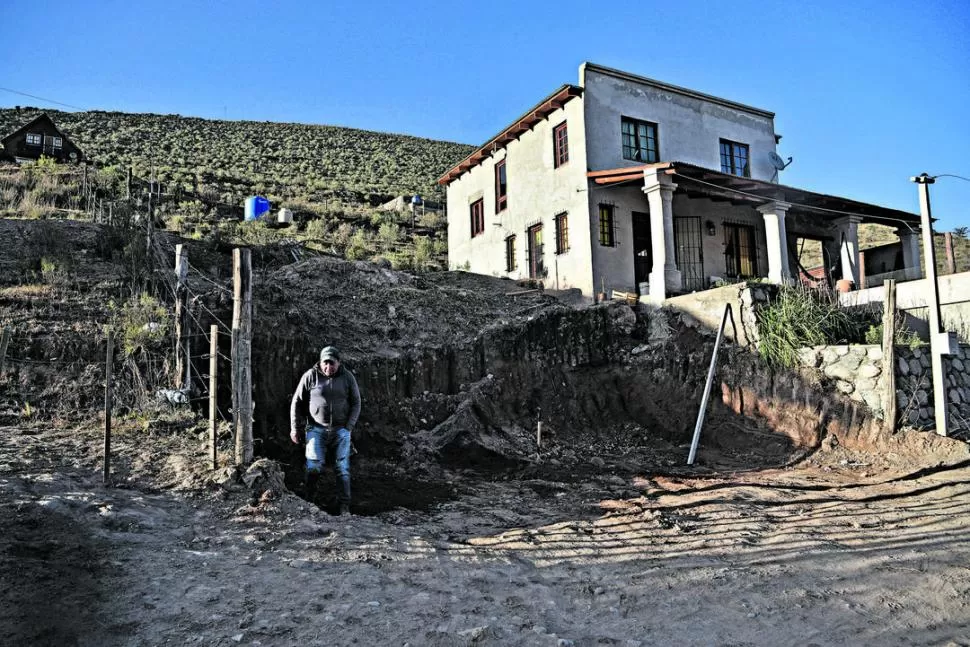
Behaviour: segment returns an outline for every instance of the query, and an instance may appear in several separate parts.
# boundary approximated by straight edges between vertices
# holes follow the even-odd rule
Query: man
[[[291,428],[290,436],[293,443],[300,444],[299,430],[302,422],[306,420],[306,468],[305,483],[308,498],[312,498],[324,465],[330,457],[334,458],[339,504],[339,514],[349,514],[351,495],[349,460],[351,452],[351,435],[359,417],[361,406],[359,390],[355,376],[340,364],[340,354],[334,346],[327,346],[321,350],[319,363],[305,373],[302,377],[292,399],[290,412]]]

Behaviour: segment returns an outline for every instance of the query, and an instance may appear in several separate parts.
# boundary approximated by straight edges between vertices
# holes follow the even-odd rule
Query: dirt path
[[[941,468],[905,475],[852,465],[713,476],[698,480],[607,475],[578,486],[547,480],[464,482],[457,497],[426,512],[396,511],[373,517],[333,518],[291,495],[257,506],[247,505],[245,493],[150,491],[121,487],[103,488],[93,462],[80,456],[93,438],[4,428],[0,456],[0,644],[7,645],[612,645],[970,645],[970,465]]]

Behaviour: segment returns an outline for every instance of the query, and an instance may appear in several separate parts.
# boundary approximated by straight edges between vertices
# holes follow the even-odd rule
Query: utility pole
[[[943,356],[952,354],[950,336],[942,329],[936,266],[936,259],[932,223],[930,200],[928,188],[936,179],[924,173],[910,179],[918,185],[921,216],[921,224],[924,253],[925,275],[930,284],[931,289],[927,290],[928,304],[928,317],[932,374],[934,394],[934,405],[936,432],[944,437],[948,434],[947,387],[943,366]]]

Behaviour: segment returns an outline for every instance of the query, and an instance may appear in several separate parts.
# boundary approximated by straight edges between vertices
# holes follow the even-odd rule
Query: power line
[[[35,95],[11,89],[3,87],[0,87],[0,91],[4,91],[23,96],[44,101],[48,103],[84,111],[86,109],[75,105],[56,101]]]
[[[970,178],[954,174],[941,174],[932,176],[930,176],[934,179],[945,177],[950,177],[960,179],[965,181],[970,182]]]

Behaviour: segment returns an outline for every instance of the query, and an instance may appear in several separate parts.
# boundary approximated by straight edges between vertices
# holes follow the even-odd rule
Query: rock
[[[919,360],[922,367],[927,368],[931,368],[931,359],[928,354],[924,354]]]
[[[559,638],[557,641],[557,647],[575,647],[575,642],[569,639]]]
[[[831,451],[836,448],[839,444],[838,438],[831,434],[824,437],[821,443],[821,449],[824,451]]]
[[[844,394],[852,394],[855,390],[855,386],[851,383],[844,380],[836,380],[836,386],[837,390]]]
[[[612,307],[610,312],[613,326],[617,331],[624,335],[628,335],[632,333],[636,325],[636,313],[629,305],[619,305]]]
[[[237,643],[241,642],[244,636],[244,633],[240,633],[233,636],[232,636],[231,640]]]
[[[951,368],[961,372],[964,371],[964,364],[962,360],[955,357],[951,359]]]
[[[472,642],[474,642],[485,636],[489,627],[486,625],[484,626],[475,627],[459,631],[457,635]]]
[[[600,457],[596,456],[591,458],[589,462],[594,466],[598,468],[605,468],[605,460]]]
[[[840,345],[834,347],[836,355],[841,357],[848,355],[850,350],[849,346],[845,345]]]
[[[867,355],[870,359],[875,360],[882,360],[884,356],[883,352],[881,347],[873,345],[868,347],[867,351]]]
[[[921,406],[924,406],[928,404],[928,393],[924,390],[918,390],[915,395],[917,403]]]
[[[368,601],[367,606],[375,608],[382,606],[380,605],[382,604],[378,601]]]
[[[864,378],[873,378],[878,376],[882,372],[880,367],[873,364],[867,364],[869,363],[861,365],[857,373]]]
[[[921,375],[923,372],[923,367],[918,359],[911,359],[909,362],[909,372],[914,375]]]
[[[961,395],[957,389],[951,389],[949,392],[949,403],[960,404],[962,401]]]
[[[905,409],[909,403],[909,398],[904,391],[900,390],[896,390],[897,408],[900,409]]]
[[[909,412],[907,417],[908,423],[913,426],[916,426],[919,422],[919,409],[914,409]]]
[[[898,358],[898,369],[901,376],[906,376],[910,373],[909,369],[909,365],[906,359],[902,358]]]

